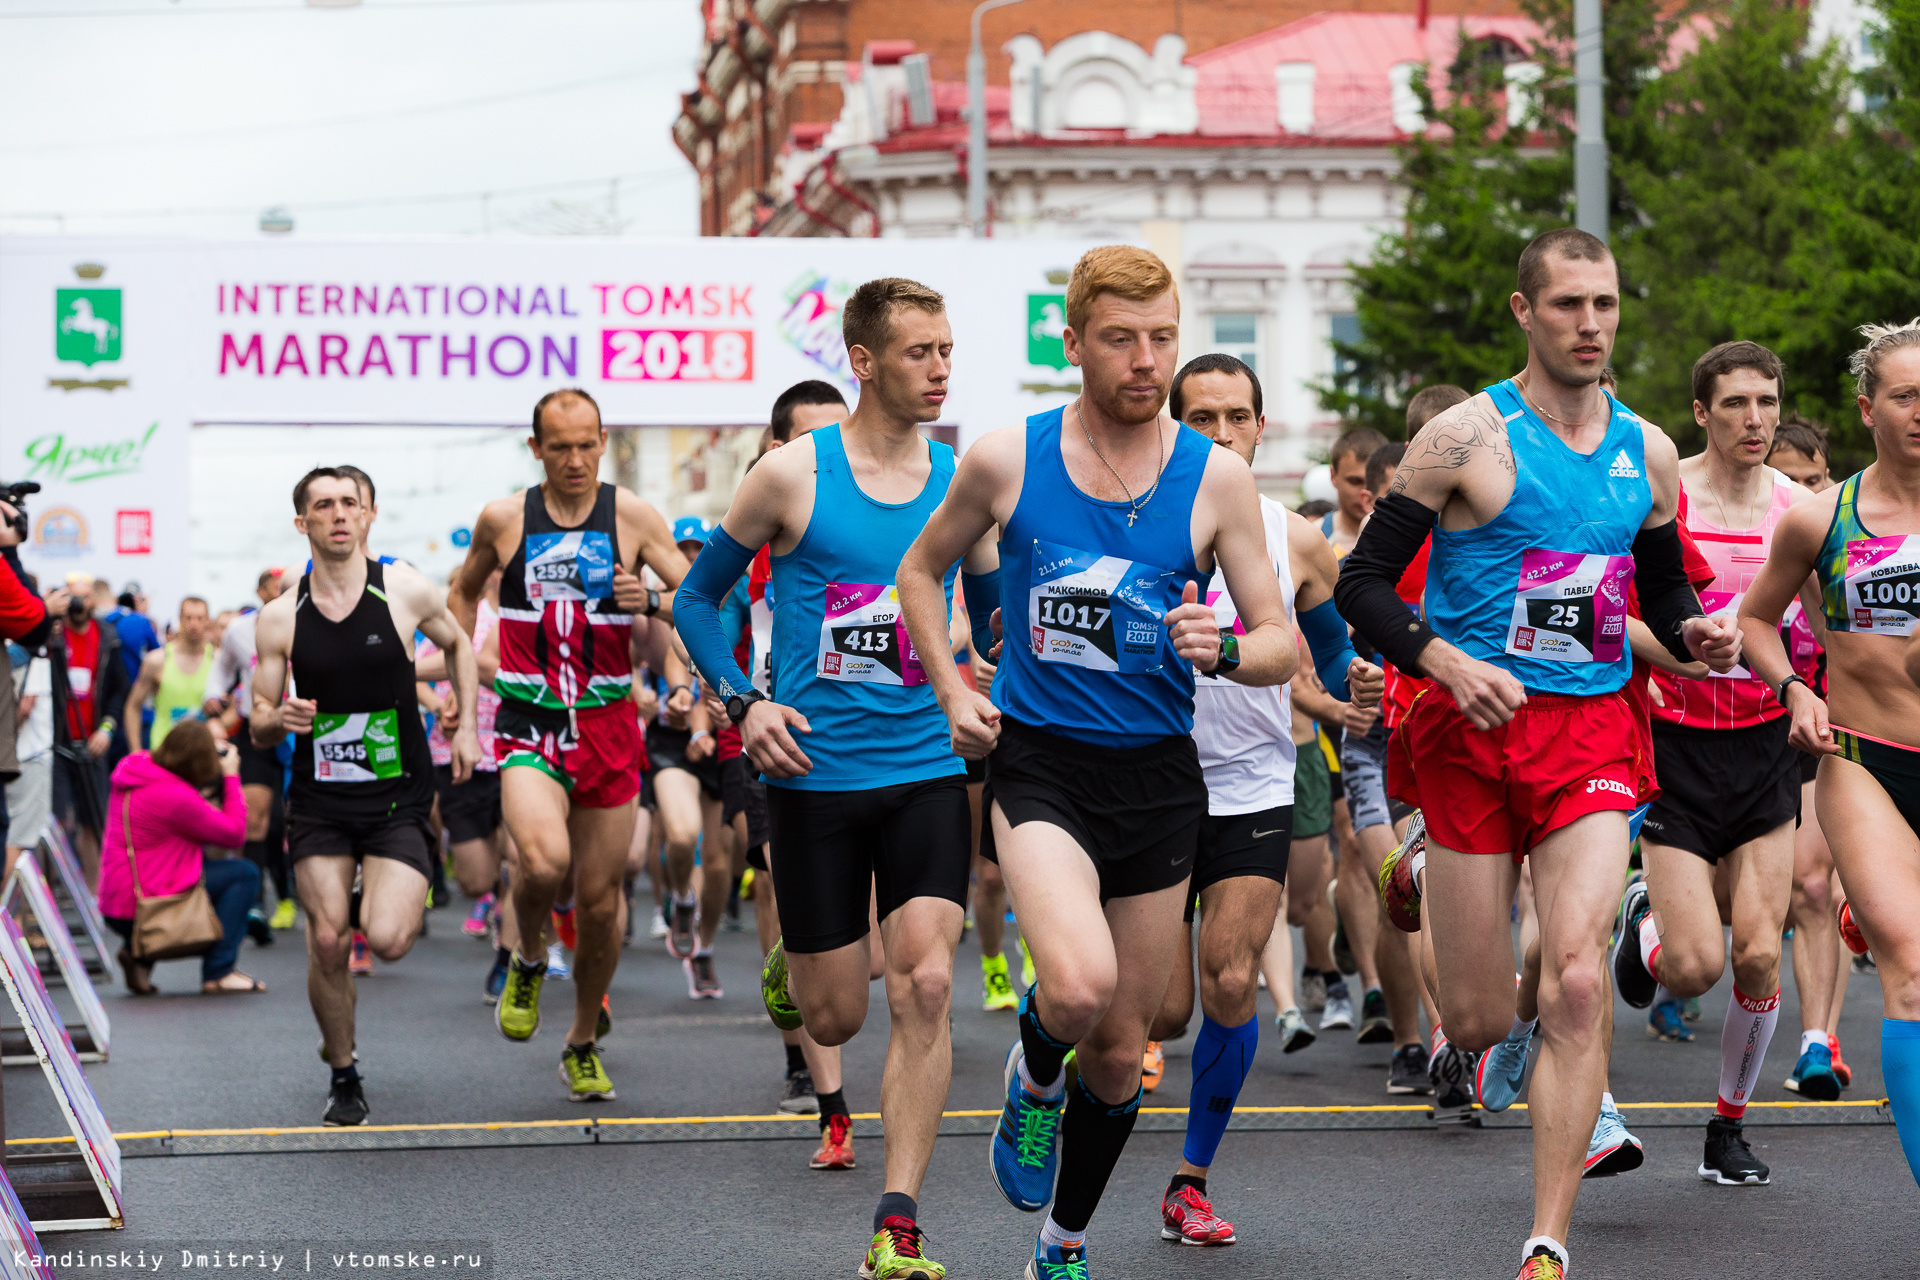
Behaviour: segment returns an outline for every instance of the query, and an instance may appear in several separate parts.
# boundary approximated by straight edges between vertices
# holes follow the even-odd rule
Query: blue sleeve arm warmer
[[[975,649],[983,659],[987,659],[995,642],[991,629],[991,616],[1000,603],[1000,584],[1001,570],[997,567],[989,573],[976,575],[962,571],[962,592],[967,609],[972,640]]]
[[[719,606],[751,563],[754,553],[717,526],[674,595],[675,626],[697,672],[725,698],[744,693],[753,686],[745,673],[739,668],[722,628]]]
[[[1352,646],[1346,624],[1331,597],[1314,608],[1298,616],[1298,624],[1312,652],[1318,677],[1332,696],[1341,702],[1349,699],[1347,674],[1350,663],[1357,655]]]

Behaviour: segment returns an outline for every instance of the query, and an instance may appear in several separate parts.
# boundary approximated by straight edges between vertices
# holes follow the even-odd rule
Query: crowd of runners
[[[1090,1225],[1147,1090],[1164,1087],[1162,1042],[1194,1032],[1186,1139],[1153,1229],[1186,1246],[1236,1241],[1207,1181],[1261,1038],[1257,990],[1270,990],[1279,1053],[1343,1032],[1390,1055],[1388,1094],[1429,1097],[1435,1123],[1468,1126],[1528,1098],[1535,1196],[1520,1280],[1564,1277],[1579,1183],[1643,1163],[1607,1082],[1616,990],[1660,1039],[1685,1040],[1730,964],[1716,1099],[1697,1174],[1721,1186],[1769,1182],[1741,1129],[1780,1011],[1782,936],[1790,931],[1803,1030],[1786,1085],[1808,1100],[1837,1100],[1851,1080],[1835,1033],[1849,965],[1877,963],[1885,1001],[1883,1076],[1909,1164],[1920,1171],[1920,582],[1920,325],[1868,326],[1853,368],[1877,460],[1835,485],[1822,432],[1782,416],[1785,370],[1772,351],[1736,340],[1700,355],[1691,391],[1703,451],[1689,458],[1618,399],[1609,362],[1623,301],[1605,245],[1570,228],[1539,236],[1521,256],[1511,310],[1528,343],[1525,369],[1479,392],[1434,385],[1409,396],[1405,442],[1353,428],[1331,447],[1336,503],[1293,512],[1259,491],[1251,466],[1265,426],[1259,377],[1231,355],[1178,362],[1179,295],[1154,254],[1120,245],[1086,253],[1067,286],[1065,346],[1084,387],[1073,403],[981,435],[961,458],[922,429],[942,416],[956,348],[941,295],[906,278],[870,280],[842,308],[856,406],[820,381],[781,394],[758,456],[718,524],[666,515],[599,476],[608,435],[587,392],[555,390],[533,407],[530,444],[546,479],[481,511],[467,560],[447,589],[368,549],[376,489],[357,467],[315,468],[292,491],[311,566],[260,582],[263,607],[226,627],[202,695],[240,743],[252,848],[285,839],[280,926],[304,911],[331,1126],[369,1119],[355,1060],[354,976],[411,948],[447,849],[493,960],[474,979],[512,1053],[541,1030],[543,985],[571,980],[558,1072],[574,1103],[617,1096],[598,1046],[616,1015],[607,992],[624,945],[662,945],[683,964],[690,999],[723,999],[712,950],[724,920],[750,902],[764,959],[761,995],[785,1048],[782,1111],[818,1115],[817,1170],[856,1162],[839,1051],[865,1024],[872,979],[883,978],[890,1036],[881,1093],[885,1175],[860,1276],[938,1280],[917,1201],[949,1094],[958,943],[977,932],[982,1007],[1008,1013],[1003,1102],[990,1176],[1011,1205],[1041,1216],[1027,1280],[1086,1280]],[[170,649],[141,670],[136,695],[191,705]]]

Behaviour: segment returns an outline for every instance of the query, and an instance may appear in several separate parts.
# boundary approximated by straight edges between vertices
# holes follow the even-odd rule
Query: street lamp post
[[[982,45],[981,24],[983,15],[990,10],[1017,3],[1021,0],[984,0],[973,11],[971,19],[971,42],[967,61],[969,122],[967,214],[971,235],[977,239],[988,235],[986,63]]]
[[[1575,0],[1574,11],[1577,134],[1574,151],[1575,173],[1576,226],[1606,242],[1608,235],[1608,158],[1604,130],[1604,81],[1601,0]]]

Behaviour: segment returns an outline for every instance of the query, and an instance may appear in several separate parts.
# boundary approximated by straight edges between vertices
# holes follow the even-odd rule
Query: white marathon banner
[[[524,425],[541,393],[573,384],[591,391],[608,426],[763,426],[778,393],[801,379],[824,379],[857,396],[840,333],[840,306],[855,286],[878,276],[912,276],[945,294],[955,340],[953,385],[943,419],[964,446],[979,435],[1063,402],[1079,389],[1061,343],[1066,275],[1087,244],[1058,240],[797,239],[345,241],[270,239],[224,242],[75,238],[0,238],[0,482],[38,481],[24,562],[45,581],[77,568],[144,583],[158,617],[170,612],[188,581],[190,428],[200,424]]]
[[[0,906],[13,906],[15,898],[32,914],[60,975],[82,1018],[81,1026],[67,1026],[81,1062],[101,1062],[108,1061],[110,1034],[109,1018],[46,879],[32,855],[20,856],[0,893]],[[35,1061],[32,1057],[0,1058],[0,1065],[19,1065]]]

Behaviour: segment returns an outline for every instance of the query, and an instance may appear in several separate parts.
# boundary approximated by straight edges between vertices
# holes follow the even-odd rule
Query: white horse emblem
[[[95,353],[103,355],[107,352],[109,342],[119,336],[119,325],[95,314],[90,300],[83,296],[71,301],[70,314],[60,319],[60,330],[64,333],[79,333],[92,335]]]

